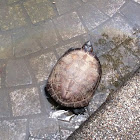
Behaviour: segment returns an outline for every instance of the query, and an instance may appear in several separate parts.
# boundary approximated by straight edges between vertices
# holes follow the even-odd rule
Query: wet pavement
[[[65,140],[71,134],[92,114],[105,102],[109,94],[113,94],[117,90],[127,81],[130,76],[131,78],[140,66],[140,0],[120,0],[116,1],[112,0],[52,0],[1,0],[0,3],[0,140],[54,140]],[[62,110],[56,110],[48,101],[44,89],[47,79],[52,68],[61,55],[67,50],[72,47],[81,47],[87,39],[92,42],[94,51],[98,56],[102,66],[102,78],[99,86],[88,106],[84,115],[75,115],[68,111]],[[108,105],[113,107],[113,103]],[[94,139],[93,134],[91,134],[93,139]]]

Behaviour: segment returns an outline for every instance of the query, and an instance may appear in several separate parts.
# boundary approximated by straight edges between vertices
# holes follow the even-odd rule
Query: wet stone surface
[[[75,8],[79,8],[77,7],[81,6],[81,4],[80,0],[55,0],[56,5],[58,12],[60,15],[65,13]]]
[[[6,67],[6,86],[8,87],[22,85],[27,85],[32,83],[32,79],[30,73],[24,60],[23,59],[19,60],[21,59],[17,60],[9,60]]]
[[[40,49],[38,41],[40,39],[38,39],[40,35],[39,32],[37,28],[27,28],[26,26],[26,28],[19,30],[13,33],[13,37],[12,35],[14,42],[14,54],[16,57],[20,57],[31,54],[32,53],[39,51]]]
[[[122,10],[121,8],[121,13],[126,16],[131,23],[133,23],[134,27],[136,23],[138,25],[140,26],[140,15],[139,17],[140,10],[139,5],[135,4],[136,3],[129,2],[126,7],[125,6]]]
[[[103,0],[105,1],[101,0],[96,0],[92,1],[94,0],[89,0],[89,2],[93,4],[102,11],[109,16],[113,16],[120,8],[125,2],[125,0],[116,0],[118,1],[110,0]]]
[[[0,34],[0,59],[5,59],[13,56],[13,49],[11,35],[5,34]]]
[[[40,41],[42,46],[44,47],[42,48],[49,48],[57,44],[58,44],[58,40],[55,29],[54,28],[53,22],[51,20],[46,22],[45,23],[40,25],[39,28],[40,26],[39,37],[39,41]]]
[[[96,29],[91,32],[93,38],[95,39],[92,39],[96,42],[98,42],[101,37],[101,35],[107,38],[107,40],[111,42],[112,43],[117,46],[124,41],[126,37],[130,36],[131,38],[133,29],[128,23],[125,19],[124,17],[123,17],[119,14],[118,14],[114,16],[111,20],[107,22],[102,26]]]
[[[3,30],[7,30],[23,26],[27,25],[26,24],[26,20],[21,7],[20,5],[12,5],[14,6],[9,6],[0,8],[0,14],[1,12],[0,17],[0,28]]]
[[[47,80],[48,77],[50,72],[51,72],[51,70],[56,62],[56,58],[53,52],[51,52],[49,53],[40,55],[40,56],[35,57],[30,60],[30,64],[32,68],[34,71],[35,76],[38,82],[44,81]]]
[[[90,4],[86,4],[85,6],[81,7],[78,10],[80,14],[88,29],[89,30],[91,30],[98,26],[102,23],[108,19],[109,18],[94,6]]]
[[[0,118],[5,117],[10,117],[10,107],[8,101],[9,103],[7,91],[0,89]]]
[[[33,88],[29,88],[16,90],[10,93],[10,98],[12,106],[12,111],[14,116],[22,116],[32,114],[36,114],[41,113],[41,108],[39,98],[38,89],[34,87]]]
[[[86,32],[83,25],[80,20],[76,12],[74,12],[64,15],[61,16],[54,20],[54,22],[63,40],[67,40],[77,36],[85,33]]]
[[[49,118],[46,116],[42,116],[42,117],[35,119],[30,120],[29,127],[30,136],[37,138],[40,138],[50,140],[58,140],[60,139],[59,128],[58,123],[56,119]]]
[[[0,123],[0,136],[1,140],[10,140],[8,139],[15,140],[23,139],[21,140],[25,139],[26,133],[26,123],[27,119],[20,119],[18,120],[2,121]]]
[[[80,42],[78,41],[74,41],[76,42],[73,42],[64,46],[60,47],[56,49],[57,53],[59,56],[60,57],[68,50],[71,48],[80,48],[82,46]]]
[[[102,68],[102,75],[101,80],[99,85],[98,90],[101,91],[105,89],[109,88],[109,90],[113,89],[112,90],[117,88],[119,85],[120,83],[121,85],[121,81],[118,80],[122,77],[121,76],[118,72],[116,68],[114,66],[115,62],[114,64],[113,60],[110,55],[104,55],[99,58]]]
[[[139,63],[140,65],[140,63],[137,57],[136,57],[130,52],[126,49],[125,49],[123,45],[122,46],[109,52],[109,56],[110,54],[113,59],[114,63],[114,67],[120,72],[122,76],[126,76],[131,72],[136,70],[138,65]]]
[[[46,20],[46,19],[54,17],[56,14],[56,13],[51,2],[48,0],[32,0],[24,2],[24,6],[27,11],[27,12],[30,17],[33,24],[34,24],[40,21]]]

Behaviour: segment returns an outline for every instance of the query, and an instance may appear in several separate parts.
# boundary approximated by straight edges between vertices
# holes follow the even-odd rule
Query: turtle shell
[[[97,57],[91,53],[87,52],[84,49],[78,48],[74,49],[72,49],[66,52],[58,61],[54,67],[48,79],[47,85],[47,89],[52,98],[57,102],[63,106],[68,107],[73,107],[75,108],[87,106],[92,98],[93,95],[95,90],[96,89],[101,77],[101,66],[99,61]]]

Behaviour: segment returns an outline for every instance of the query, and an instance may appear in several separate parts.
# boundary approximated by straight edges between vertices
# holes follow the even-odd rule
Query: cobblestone
[[[32,81],[30,73],[26,65],[24,60],[20,59],[22,60],[18,59],[20,60],[9,60],[6,67],[6,86],[8,87],[22,85],[27,85],[32,83]]]
[[[12,106],[12,111],[14,116],[20,116],[32,114],[36,114],[41,113],[41,109],[40,111],[41,108],[39,98],[38,89],[34,87],[33,88],[29,88],[16,90],[10,93],[10,97]]]
[[[10,117],[10,107],[8,98],[8,94],[6,93],[7,91],[0,89],[0,118],[5,117]]]
[[[30,64],[32,68],[34,71],[35,76],[38,82],[40,82],[46,80],[47,80],[47,79],[52,68],[56,62],[56,58],[54,54],[51,52],[49,53],[40,55],[40,56],[35,57],[30,60]]]
[[[80,20],[76,12],[74,12],[64,15],[61,16],[54,20],[54,22],[63,40],[71,39],[72,38],[85,33],[86,32],[83,25]]]
[[[1,12],[0,17],[0,26],[1,30],[8,30],[19,27],[24,26],[26,25],[26,21],[25,16],[24,17],[23,11],[20,5],[12,5],[14,6],[9,6],[0,8],[0,14]]]
[[[71,10],[80,6],[81,6],[81,4],[80,0],[55,0],[56,6],[58,11],[60,15],[65,13]]]
[[[113,50],[114,51],[109,52],[109,55],[110,53],[112,57],[115,63],[114,62],[114,67],[120,72],[122,76],[128,76],[130,73],[131,72],[137,69],[138,64],[140,63],[139,60],[122,46],[118,48]]]
[[[5,59],[13,56],[13,51],[12,42],[11,35],[5,34],[0,34],[0,59]]]
[[[43,23],[45,24],[40,25],[41,30],[40,28],[40,30],[39,39],[41,43],[44,48],[49,48],[57,44],[58,44],[58,39],[55,31],[54,26],[51,20],[50,21]]]
[[[34,24],[40,21],[46,20],[46,19],[54,17],[56,14],[55,10],[54,10],[53,6],[49,0],[32,0],[24,2],[24,6],[27,11],[27,12],[30,17],[33,24]]]
[[[138,24],[140,27],[140,15],[139,17],[140,10],[139,5],[135,4],[136,3],[129,2],[126,7],[124,7],[121,11],[121,13],[127,17],[133,24],[135,27],[135,24]]]
[[[91,30],[95,28],[108,19],[108,17],[100,11],[94,6],[89,4],[84,5],[86,6],[80,7],[80,9],[78,10],[80,14],[88,29]]]
[[[35,119],[30,120],[29,127],[29,131],[31,136],[38,138],[41,138],[46,139],[47,137],[47,140],[59,140],[59,129],[57,120],[49,118],[46,116],[42,116],[42,117]]]
[[[103,0],[105,1],[99,0],[93,0],[95,1],[89,0],[92,4],[96,5],[97,9],[98,8],[109,16],[113,16],[120,8],[125,2],[125,0],[116,0],[118,1],[110,0]]]
[[[13,120],[0,122],[0,136],[1,140],[8,140],[8,139],[12,140],[16,140],[23,139],[21,140],[25,139],[26,133],[26,121],[28,120],[24,119],[21,119],[17,120]]]
[[[13,36],[14,44],[14,54],[16,57],[20,57],[31,54],[32,53],[36,52],[40,50],[39,43],[38,44],[39,33],[38,29],[34,28],[26,28],[28,27],[25,28],[14,32],[12,38]]]

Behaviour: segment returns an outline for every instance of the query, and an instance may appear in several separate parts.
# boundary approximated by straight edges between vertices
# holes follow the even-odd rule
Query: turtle
[[[101,78],[101,75],[102,71],[100,62],[98,58],[94,52],[93,51],[93,47],[90,41],[88,41],[84,43],[84,45],[80,48],[71,48],[64,53],[58,60],[56,64],[54,66],[48,78],[47,83],[45,89],[48,96],[48,97],[52,98],[55,102],[56,103],[62,107],[67,108],[73,112],[75,114],[83,114],[85,111],[85,107],[88,106],[88,105],[94,94],[94,93],[98,86]]]

